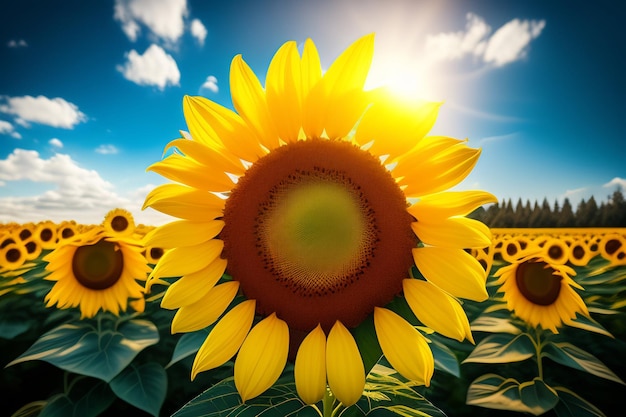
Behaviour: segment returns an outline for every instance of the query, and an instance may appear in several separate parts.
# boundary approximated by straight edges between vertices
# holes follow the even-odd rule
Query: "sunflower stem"
[[[323,408],[323,417],[333,417],[334,415],[334,408],[335,398],[329,388],[327,388],[324,396],[322,400]]]

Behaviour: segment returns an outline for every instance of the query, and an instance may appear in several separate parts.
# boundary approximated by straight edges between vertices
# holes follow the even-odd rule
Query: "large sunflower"
[[[94,316],[101,310],[111,312],[116,315],[127,309],[129,301],[140,300],[140,303],[132,303],[135,309],[143,304],[144,286],[136,280],[145,281],[150,268],[141,252],[142,247],[130,239],[107,235],[101,227],[94,227],[83,233],[75,235],[72,239],[66,241],[42,259],[47,262],[46,269],[51,273],[44,278],[55,282],[45,298],[48,307],[56,305],[61,309],[79,307],[81,312],[81,318],[89,318]]]
[[[479,206],[497,199],[483,191],[444,192],[464,179],[476,163],[481,150],[469,148],[464,140],[425,136],[435,122],[440,103],[399,101],[383,90],[363,90],[373,53],[373,34],[357,40],[322,74],[318,53],[312,41],[306,40],[301,57],[294,42],[286,42],[271,59],[264,88],[240,55],[232,60],[230,80],[234,112],[202,97],[185,97],[183,107],[190,134],[167,145],[176,151],[148,168],[175,182],[158,186],[146,198],[145,205],[180,219],[152,230],[144,244],[168,249],[150,274],[147,287],[165,277],[182,277],[168,287],[160,305],[177,311],[172,323],[172,332],[191,332],[217,322],[194,359],[192,376],[223,364],[238,354],[234,364],[235,385],[244,401],[258,395],[274,384],[289,358],[295,359],[296,391],[306,403],[318,402],[328,387],[345,406],[359,400],[365,383],[364,365],[351,330],[372,313],[378,340],[386,359],[404,376],[428,386],[434,367],[433,355],[420,331],[385,305],[402,293],[421,323],[455,340],[471,339],[468,321],[456,297],[478,300],[486,299],[485,270],[465,249],[490,246],[490,231],[483,223],[463,217]],[[415,264],[425,279],[408,278]],[[228,309],[239,292],[247,299]]]
[[[558,333],[558,327],[572,322],[578,314],[589,316],[586,305],[574,288],[583,289],[571,277],[575,275],[575,271],[569,266],[554,262],[548,257],[537,251],[520,257],[510,265],[501,268],[493,275],[500,278],[495,283],[500,285],[498,292],[502,292],[508,308],[517,316],[532,326],[550,330],[554,333]]]

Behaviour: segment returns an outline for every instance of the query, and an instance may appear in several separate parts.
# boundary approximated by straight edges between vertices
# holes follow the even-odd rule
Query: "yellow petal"
[[[161,301],[161,308],[174,309],[195,303],[211,290],[222,276],[227,266],[227,261],[221,258],[217,258],[207,266],[198,271],[184,275],[171,285],[170,285]]]
[[[328,383],[331,391],[346,407],[355,404],[361,397],[365,384],[365,371],[361,356],[356,343],[353,337],[346,327],[338,320],[332,328],[328,336],[326,351],[326,362]]]
[[[234,307],[220,319],[198,351],[193,362],[191,378],[194,379],[198,373],[215,368],[224,364],[236,354],[251,328],[255,313],[255,300],[246,300]]]
[[[434,358],[426,340],[412,325],[399,315],[385,308],[375,307],[374,312],[374,320],[377,337],[386,359],[403,376],[420,384],[429,385],[434,371]]]
[[[218,142],[229,151],[229,153],[241,159],[253,162],[265,154],[254,134],[239,115],[231,110],[203,97],[195,97],[185,96],[183,103],[184,114],[192,136],[197,141],[213,143]]]
[[[486,225],[479,221],[464,217],[453,217],[446,219],[435,219],[435,221],[430,221],[430,219],[420,220],[411,224],[412,229],[421,241],[426,244],[434,246],[465,249],[472,248],[483,248],[491,245],[491,231]]]
[[[172,277],[178,277],[198,271],[208,265],[219,256],[222,251],[224,243],[220,240],[214,239],[194,246],[173,248],[165,252],[152,271],[149,278]]]
[[[397,157],[411,150],[432,128],[436,120],[441,103],[401,99],[395,97],[387,91],[381,89],[376,91],[374,103],[368,109],[359,123],[355,138],[358,143],[362,145],[374,141],[369,151],[376,155],[390,155],[386,162],[392,162]]]
[[[405,298],[411,309],[418,319],[426,326],[445,336],[455,339],[461,342],[466,338],[473,343],[473,340],[468,319],[461,305],[452,297],[434,285],[426,281],[415,279],[405,279],[403,282],[403,290]]]
[[[224,172],[228,172],[237,175],[243,175],[245,172],[245,168],[239,159],[230,154],[223,148],[213,149],[195,140],[183,139],[177,139],[169,142],[164,149],[165,152],[172,148],[176,148],[181,153],[187,157],[191,158],[200,163]]]
[[[433,284],[454,296],[483,302],[488,296],[485,284],[485,271],[477,260],[463,249],[432,247],[420,247],[412,250],[415,264],[426,279]]]
[[[180,308],[175,315],[172,321],[171,328],[171,333],[192,332],[198,330],[203,329],[212,324],[220,317],[237,294],[239,287],[239,281],[229,281],[211,288],[202,298],[192,304],[186,305]]]
[[[447,218],[453,216],[465,216],[469,214],[477,208],[485,204],[498,202],[497,198],[490,193],[483,191],[475,190],[467,191],[455,191],[443,192],[424,196],[417,202],[407,209],[418,220],[424,219]]]
[[[200,190],[215,192],[224,192],[229,191],[233,188],[234,184],[228,175],[217,168],[205,165],[191,159],[178,154],[171,154],[162,160],[149,166],[147,170],[152,171],[165,177],[173,181],[181,183]]]
[[[287,359],[289,347],[289,329],[287,324],[273,313],[256,325],[250,332],[243,343],[235,361],[234,370],[235,385],[244,402],[261,394],[274,384],[284,369]]]
[[[353,43],[341,53],[341,54],[331,65],[323,77],[327,90],[334,94],[341,95],[345,93],[356,89],[360,91],[364,87],[372,60],[374,51],[374,33],[363,36]]]
[[[481,150],[467,147],[464,142],[455,139],[442,137],[424,137],[411,152],[399,158],[397,163],[392,172],[407,197],[417,197],[446,190],[460,183],[472,170],[480,156]]]
[[[304,44],[301,62],[301,67],[302,97],[306,97],[314,86],[318,83],[322,76],[320,59],[316,47],[311,39],[306,39]]]
[[[361,38],[348,47],[331,65],[320,81],[315,84],[304,101],[303,114],[303,129],[308,137],[320,137],[324,129],[330,138],[340,138],[346,136],[360,118],[366,104],[365,95],[362,90],[365,83],[373,55],[374,35],[370,34]]]
[[[297,49],[296,42],[291,41],[285,43],[274,56],[268,68],[266,79],[266,89],[267,105],[279,135],[284,142],[293,142],[297,140],[301,125],[301,116],[302,104],[300,62]]]
[[[308,404],[313,404],[318,402],[324,397],[326,390],[326,337],[320,325],[319,325],[308,334],[299,346],[295,361],[294,374],[297,393],[303,401]]]
[[[240,55],[236,55],[232,61],[230,75],[230,86],[233,105],[237,111],[250,127],[256,135],[258,141],[268,149],[274,149],[279,145],[278,140],[278,136],[266,102],[266,95],[257,77]]]
[[[212,193],[178,184],[163,184],[154,188],[146,197],[143,208],[151,207],[168,215],[184,219],[196,221],[207,221],[222,216],[225,202],[225,200]]]
[[[144,239],[144,246],[158,247],[164,249],[187,246],[194,246],[212,239],[222,230],[224,223],[222,220],[211,220],[202,222],[185,220],[181,220],[165,224],[154,229],[147,234]]]

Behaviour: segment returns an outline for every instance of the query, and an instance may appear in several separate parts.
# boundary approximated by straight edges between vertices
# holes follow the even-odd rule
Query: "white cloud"
[[[626,179],[618,177],[614,177],[610,182],[604,184],[603,187],[606,188],[615,187],[615,188],[619,187],[622,191],[626,191]]]
[[[2,120],[0,120],[0,134],[9,135],[17,139],[21,139],[21,134],[20,136],[19,132],[15,131],[14,126],[10,123],[6,121]]]
[[[105,155],[112,154],[116,154],[120,151],[113,145],[109,144],[105,144],[98,146],[95,150],[95,152],[101,154]]]
[[[514,19],[508,22],[498,29],[490,37],[491,27],[480,17],[468,12],[465,31],[442,33],[427,36],[425,43],[425,59],[433,62],[445,60],[459,60],[471,55],[479,61],[499,67],[521,59],[526,56],[530,42],[539,36],[546,24],[545,20],[526,20]]]
[[[0,112],[17,116],[16,123],[24,126],[28,126],[28,122],[32,122],[62,128],[71,129],[76,125],[87,120],[87,116],[79,110],[76,105],[59,97],[51,99],[41,95],[36,97],[31,96],[13,97],[1,97],[7,104],[0,104]]]
[[[126,54],[127,61],[122,65],[117,65],[117,70],[121,72],[125,78],[139,85],[151,85],[156,86],[162,90],[169,85],[179,85],[180,77],[180,72],[176,63],[173,57],[165,52],[160,46],[153,44],[141,55],[134,50],[132,50]]]
[[[564,198],[568,198],[576,196],[580,196],[580,195],[588,190],[588,188],[586,187],[582,187],[576,189],[566,190],[562,197]]]
[[[63,143],[57,138],[53,138],[48,141],[48,143],[51,145],[56,148],[61,148],[63,147]]]
[[[206,27],[204,25],[198,18],[192,20],[190,28],[192,36],[193,34],[194,38],[196,38],[200,45],[203,45],[208,32],[207,31]]]
[[[187,0],[116,0],[114,7],[114,19],[120,22],[123,31],[131,41],[136,41],[143,26],[147,28],[151,34],[159,39],[164,40],[168,44],[174,44],[182,35],[184,31],[184,18],[188,15]]]
[[[464,58],[467,55],[481,55],[485,49],[486,43],[485,38],[491,32],[491,27],[485,23],[484,19],[468,12],[465,31],[446,33],[441,33],[434,35],[427,35],[425,43],[425,49],[426,55],[429,59],[434,61],[443,60],[456,60]]]
[[[42,159],[37,151],[16,149],[5,159],[0,159],[0,186],[5,186],[8,181],[29,181],[51,185],[51,189],[37,195],[16,197],[0,197],[0,222],[16,222],[20,223],[50,220],[57,222],[71,220],[84,224],[100,224],[107,213],[114,208],[124,208],[132,213],[136,223],[143,223],[149,225],[159,225],[173,219],[153,210],[141,211],[141,207],[147,194],[154,186],[149,185],[133,191],[124,196],[118,194],[111,183],[105,180],[94,170],[85,169],[77,164],[70,156],[63,154],[56,154],[48,159]]]
[[[210,75],[202,85],[200,90],[207,90],[217,94],[218,90],[219,92],[218,81],[216,77],[212,75]]]
[[[26,47],[28,46],[27,42],[23,39],[18,39],[20,40],[11,39],[7,44],[8,47],[11,48],[19,48]]]
[[[527,47],[534,38],[538,37],[545,26],[545,20],[533,21],[514,19],[501,27],[492,35],[487,44],[483,57],[485,62],[492,63],[497,66],[501,66],[518,60],[522,58],[526,55]]]

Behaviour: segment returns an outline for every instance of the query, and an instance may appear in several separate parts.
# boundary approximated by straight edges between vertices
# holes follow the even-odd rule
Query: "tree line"
[[[556,201],[551,205],[545,197],[540,205],[536,200],[532,206],[529,200],[523,203],[521,197],[514,206],[511,199],[490,205],[486,208],[480,207],[468,216],[477,219],[490,227],[499,228],[543,228],[600,227],[626,227],[626,202],[622,192],[619,188],[613,194],[608,196],[607,201],[598,204],[593,196],[587,200],[582,199],[575,211],[567,197],[561,205]]]

